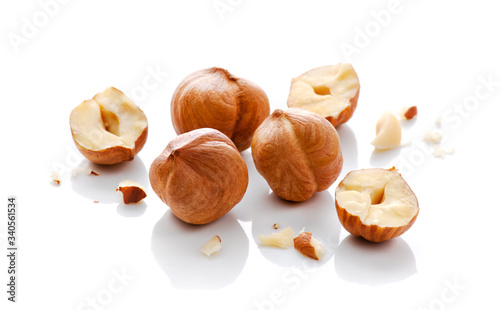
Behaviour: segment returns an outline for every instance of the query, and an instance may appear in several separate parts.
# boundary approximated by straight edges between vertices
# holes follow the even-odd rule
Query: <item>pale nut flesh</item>
[[[371,143],[376,149],[381,150],[387,150],[396,148],[401,145],[401,139],[402,135],[401,130],[401,125],[399,121],[395,115],[391,112],[387,111],[379,118],[376,124],[376,136]]]
[[[312,197],[314,193],[328,189],[336,180],[342,169],[343,161],[339,138],[335,128],[323,116],[301,109],[292,108],[285,110],[275,110],[262,124],[256,131],[253,138],[251,150],[256,169],[266,180],[273,192],[284,199],[292,201],[304,201]]]
[[[394,238],[406,232],[414,223],[419,212],[419,208],[417,198],[409,186],[395,168],[388,169],[372,168],[367,169],[351,171],[339,184],[335,192],[335,202],[339,220],[346,230],[352,234],[374,242],[380,242]]]
[[[175,131],[180,134],[196,129],[207,127],[217,129],[229,137],[240,151],[247,149],[251,144],[253,133],[262,122],[270,113],[269,101],[265,92],[256,84],[248,80],[234,76],[224,69],[220,68],[209,68],[192,73],[183,80],[174,92],[171,103],[171,115]]]
[[[78,150],[89,160],[97,164],[110,165],[133,159],[136,155],[143,147],[146,141],[148,133],[148,124],[147,119],[143,111],[124,94],[119,90],[110,86],[104,91],[95,95],[92,99],[86,100],[72,110],[70,117],[70,124],[72,136]]]
[[[164,203],[168,205],[175,216],[187,223],[194,224],[206,224],[214,221],[228,212],[242,199],[248,184],[248,173],[246,164],[235,145],[228,137],[217,130],[209,128],[203,128],[179,135],[170,142],[162,153],[151,164],[149,175],[151,185],[154,191]]]
[[[294,240],[295,232],[291,226],[287,226],[287,227],[279,231],[273,233],[269,235],[259,235],[258,238],[261,245],[276,247],[285,249],[294,246]]]
[[[357,102],[359,97],[360,85],[357,74],[352,65],[347,63],[338,63],[340,64],[320,67],[308,71],[303,74],[292,79],[291,86],[287,102],[288,107],[293,108],[300,108],[317,113],[325,117],[335,127],[348,121],[352,116],[357,106]]]

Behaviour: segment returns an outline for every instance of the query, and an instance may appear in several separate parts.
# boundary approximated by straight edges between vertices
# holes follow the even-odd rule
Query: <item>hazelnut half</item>
[[[78,150],[89,160],[97,164],[110,165],[133,159],[136,155],[143,147],[146,141],[148,133],[148,124],[147,119],[143,111],[122,92],[116,88],[110,87],[102,92],[95,95],[92,99],[84,101],[71,111],[70,118],[70,124],[72,136]]]
[[[343,161],[340,143],[338,135],[332,124],[319,114],[296,108],[291,108],[286,110],[277,109],[259,126],[254,135],[251,148],[253,158],[257,171],[264,177],[271,188],[281,198],[292,201],[303,201],[312,197],[314,193],[328,189],[338,177],[342,169]]]
[[[387,169],[372,168],[352,171],[351,170],[339,184],[335,192],[335,203],[340,222],[349,233],[373,242],[381,242],[399,236],[408,230],[416,220],[419,210],[417,198],[406,182],[395,168]]]
[[[319,114],[325,117],[335,126],[337,126],[348,121],[352,116],[357,106],[360,88],[359,80],[356,72],[351,64],[347,63],[340,63],[336,65],[328,65],[312,69],[292,79],[290,91],[287,103],[288,107],[302,108]]]
[[[196,129],[205,127],[217,129],[229,137],[240,151],[247,149],[251,144],[253,133],[262,122],[270,113],[269,101],[265,92],[257,85],[245,79],[234,76],[224,69],[215,67],[195,72],[186,77],[178,86],[173,95],[171,103],[171,115],[175,131],[180,134]]]
[[[248,184],[248,173],[246,164],[232,141],[225,135],[217,130],[209,128],[203,128],[179,135],[170,142],[164,150],[153,162],[150,168],[149,177],[152,188],[162,201],[170,207],[174,215],[183,221],[192,224],[205,224],[216,220],[228,212],[242,199]]]

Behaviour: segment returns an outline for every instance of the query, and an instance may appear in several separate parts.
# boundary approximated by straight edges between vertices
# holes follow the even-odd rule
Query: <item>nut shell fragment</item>
[[[125,180],[121,182],[117,188],[116,191],[121,191],[123,195],[123,200],[125,204],[134,204],[139,202],[147,196],[147,195],[144,188],[139,184],[135,182],[129,180]]]
[[[407,120],[411,120],[413,118],[417,115],[417,107],[415,106],[411,106],[413,107],[408,108],[404,114],[404,116]]]
[[[310,258],[315,260],[319,260],[324,253],[325,252],[323,244],[313,237],[311,232],[302,232],[293,240],[295,249],[296,249],[304,255]]]

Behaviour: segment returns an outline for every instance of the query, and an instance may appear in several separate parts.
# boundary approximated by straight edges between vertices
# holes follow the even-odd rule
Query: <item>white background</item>
[[[500,58],[498,7],[491,1],[344,1],[259,1],[255,0],[155,1],[28,1],[2,1],[0,6],[1,172],[1,249],[2,309],[107,309],[294,309],[315,308],[358,309],[492,309],[498,306],[499,277],[498,224],[498,173]],[[345,163],[341,177],[330,189],[301,204],[290,204],[276,197],[254,168],[250,149],[241,153],[249,168],[250,183],[243,201],[219,221],[198,228],[180,223],[150,189],[147,174],[152,161],[175,135],[170,118],[170,100],[175,87],[186,75],[203,68],[220,66],[263,87],[270,99],[271,109],[285,108],[291,78],[315,67],[342,62],[352,62],[362,82],[358,108],[350,121],[339,128]],[[397,166],[419,199],[421,211],[415,224],[404,236],[382,244],[371,244],[350,236],[340,225],[334,207],[334,189],[342,177],[353,169]],[[126,92],[147,114],[150,130],[147,144],[134,161],[113,167],[90,166],[102,175],[71,177],[70,169],[87,163],[75,149],[68,123],[70,112],[77,104],[112,85]],[[299,231],[303,226],[326,244],[328,252],[323,261],[313,262],[292,249],[278,250],[259,247],[256,235],[271,233],[274,221]],[[387,109],[397,113],[402,106],[418,105],[419,117],[403,125],[403,140],[409,144],[390,152],[374,152],[371,146],[376,119]],[[18,303],[7,302],[6,211],[8,195],[18,197]],[[147,186],[148,196],[139,206],[123,205],[115,187],[122,179],[133,179]],[[455,149],[455,154],[436,159],[422,141],[423,132],[436,129],[435,119],[441,119],[442,147]],[[223,249],[210,259],[199,253],[200,246],[214,234],[222,236]],[[51,185],[50,174],[56,166],[64,177],[60,186]]]

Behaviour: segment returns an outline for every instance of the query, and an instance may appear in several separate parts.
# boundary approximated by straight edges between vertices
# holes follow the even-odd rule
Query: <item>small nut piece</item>
[[[147,119],[142,110],[118,89],[111,87],[102,92],[95,95],[93,99],[86,100],[79,105],[71,112],[70,119],[70,125],[73,138],[78,150],[89,160],[98,164],[110,165],[133,159],[136,155],[143,147],[147,139],[148,127]]]
[[[399,236],[408,230],[416,220],[419,210],[417,198],[405,181],[395,168],[388,169],[373,168],[361,170],[351,171],[339,184],[335,192],[335,200],[337,212],[341,223],[347,231],[356,236],[361,236],[368,241],[381,242]]]
[[[55,171],[52,171],[51,175],[51,179],[54,184],[59,185],[60,185],[61,181],[61,177],[59,171],[57,170],[53,170]]]
[[[262,245],[271,246],[282,248],[288,248],[294,245],[294,239],[295,233],[293,229],[289,226],[277,232],[275,232],[269,235],[259,235],[258,238]]]
[[[174,215],[183,221],[192,224],[206,224],[214,221],[228,212],[242,199],[248,184],[248,173],[246,164],[233,142],[225,135],[217,130],[208,128],[194,130],[176,137],[168,144],[164,150],[153,162],[150,168],[149,177],[152,188],[162,201],[170,207]]]
[[[117,187],[116,191],[121,191],[123,195],[123,200],[125,204],[134,204],[139,202],[147,196],[144,188],[139,184],[133,181],[129,180],[125,180],[121,182],[120,182],[118,187]]]
[[[413,118],[417,115],[417,107],[415,106],[413,106],[406,109],[406,112],[404,112],[404,118],[408,120],[411,120]]]
[[[287,103],[288,107],[302,108],[319,114],[325,117],[331,122],[333,126],[337,126],[348,121],[352,116],[356,108],[360,89],[360,85],[358,77],[354,69],[351,64],[343,63],[320,67],[311,70],[299,76],[292,79],[291,87]]]
[[[181,134],[195,129],[207,127],[217,129],[229,137],[240,151],[247,149],[251,144],[253,133],[270,112],[269,102],[266,93],[257,85],[245,79],[234,76],[224,69],[215,67],[195,72],[185,78],[179,85],[175,91],[171,103],[171,116],[176,133]]]
[[[220,237],[217,235],[215,235],[207,241],[201,249],[201,252],[207,256],[210,256],[216,253],[220,250],[222,246]]]
[[[295,249],[296,249],[304,255],[310,258],[317,260],[321,259],[321,257],[325,252],[323,244],[315,238],[314,238],[310,232],[302,232],[293,240]]]
[[[277,109],[267,118],[255,132],[251,147],[253,159],[257,170],[265,179],[275,194],[286,200],[295,201],[304,201],[312,197],[314,193],[328,189],[336,180],[342,169],[343,161],[339,137],[334,127],[321,115],[301,109],[292,108],[285,110]]]
[[[396,116],[392,112],[387,111],[380,117],[376,124],[376,135],[375,139],[371,143],[376,149],[383,150],[393,149],[401,145],[401,125]]]

